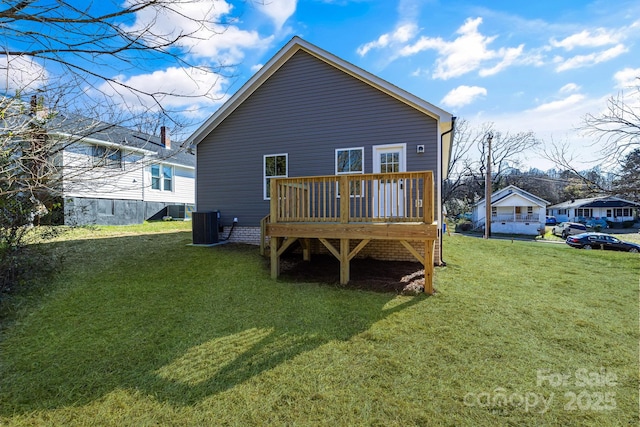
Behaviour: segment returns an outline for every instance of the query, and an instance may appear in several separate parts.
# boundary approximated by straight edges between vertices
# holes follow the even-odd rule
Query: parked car
[[[622,241],[615,237],[605,233],[588,232],[567,237],[566,242],[569,245],[575,248],[590,249],[599,249],[631,252],[636,253],[640,253],[640,244]]]
[[[557,223],[557,219],[553,216],[546,216],[545,226],[546,225],[556,225]]]
[[[571,222],[562,222],[552,228],[552,235],[560,236],[565,239],[570,235],[573,235],[587,232],[587,227],[583,224]]]

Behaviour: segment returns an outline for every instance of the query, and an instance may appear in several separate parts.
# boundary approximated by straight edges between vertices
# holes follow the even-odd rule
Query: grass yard
[[[43,247],[64,257],[63,269],[55,278],[5,302],[0,313],[0,425],[58,426],[237,425],[493,426],[498,425],[602,426],[638,425],[638,374],[640,259],[637,254],[574,250],[562,244],[483,239],[457,235],[445,236],[444,250],[447,267],[436,269],[436,295],[411,297],[318,284],[270,280],[267,261],[259,256],[257,248],[231,244],[212,248],[190,247],[189,224],[169,223],[132,228],[108,227],[74,231]]]

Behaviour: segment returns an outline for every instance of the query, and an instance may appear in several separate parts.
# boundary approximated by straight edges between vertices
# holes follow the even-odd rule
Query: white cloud
[[[441,101],[442,104],[449,107],[461,107],[469,104],[479,97],[487,95],[487,91],[484,87],[461,85],[447,93]]]
[[[558,91],[561,93],[569,93],[576,92],[580,90],[580,86],[574,83],[569,83],[565,85]]]
[[[281,29],[285,22],[295,13],[297,5],[297,0],[273,0],[265,2],[257,8],[272,20],[277,31]]]
[[[606,102],[606,97],[600,98],[588,98],[575,94],[562,100],[544,104],[532,109],[512,111],[502,113],[480,112],[475,116],[469,117],[470,126],[479,127],[484,123],[493,123],[499,131],[512,133],[533,131],[536,137],[542,141],[545,146],[550,147],[552,143],[566,143],[575,158],[576,167],[589,167],[589,161],[593,161],[597,156],[598,148],[594,146],[593,138],[582,133],[579,129],[586,114],[601,110]],[[543,169],[553,168],[554,164],[535,153],[529,153],[525,164]]]
[[[502,57],[502,60],[492,68],[484,68],[479,71],[479,75],[483,77],[494,75],[514,64],[521,55],[523,51],[524,45],[521,45],[516,48],[499,49],[501,50],[499,52]]]
[[[142,74],[128,77],[120,76],[115,79],[124,86],[111,83],[104,83],[97,89],[105,95],[122,99],[123,103],[115,102],[130,109],[144,111],[148,110],[155,111],[159,108],[155,101],[159,101],[165,109],[178,108],[185,108],[194,109],[199,105],[204,106],[223,102],[227,96],[225,88],[229,83],[228,78],[195,68],[188,69],[173,67],[163,70],[155,71],[149,74]],[[132,91],[126,87],[134,88],[138,91],[148,94],[153,94],[153,97]]]
[[[634,68],[626,68],[614,74],[614,79],[617,83],[616,82],[616,87],[621,89],[634,88],[640,86],[640,68],[632,69]]]
[[[234,19],[230,15],[233,9],[231,4],[223,0],[211,2],[186,0],[178,0],[173,2],[170,8],[165,7],[161,10],[154,7],[148,7],[137,13],[135,22],[130,26],[125,26],[124,31],[139,33],[147,44],[154,45],[161,45],[181,34],[188,35],[177,42],[188,54],[196,58],[207,59],[215,58],[216,62],[228,64],[239,62],[244,56],[242,50],[247,48],[258,49],[271,43],[272,37],[262,39],[257,31],[245,31],[230,23]],[[128,0],[129,4],[135,0]]]
[[[538,106],[529,111],[536,112],[554,112],[566,110],[566,109],[577,105],[585,99],[585,96],[581,94],[572,94],[566,98],[546,103]]]
[[[415,77],[428,76],[430,73],[428,69],[426,68],[419,67],[409,74],[413,77]]]
[[[628,50],[623,44],[619,44],[607,50],[584,55],[577,55],[571,58],[565,60],[565,59],[557,56],[556,61],[560,64],[556,67],[556,71],[560,72],[578,68],[590,66],[613,59],[628,51]]]
[[[585,30],[567,37],[559,41],[552,38],[549,43],[554,47],[559,48],[564,48],[567,52],[579,47],[600,47],[619,43],[622,38],[620,34],[614,31],[598,28],[593,31]]]
[[[412,39],[417,34],[417,26],[412,23],[406,23],[396,28],[394,32],[382,34],[377,40],[369,42],[357,48],[357,53],[361,56],[365,56],[370,50],[384,48],[397,43],[405,43]]]
[[[498,60],[497,64],[490,68],[481,69],[480,76],[486,76],[494,74],[513,64],[522,53],[523,44],[516,48],[502,48],[498,50],[492,50],[487,47],[495,40],[497,36],[488,37],[483,35],[477,30],[482,21],[481,17],[473,19],[470,18],[456,31],[459,35],[454,41],[448,42],[439,37],[433,38],[423,36],[414,44],[406,46],[399,51],[399,56],[409,56],[414,55],[422,51],[432,49],[437,51],[439,56],[436,62],[436,68],[433,74],[433,78],[447,79],[460,76],[480,68],[483,63],[494,60]]]
[[[40,65],[31,59],[20,56],[0,55],[0,90],[4,93],[14,93],[17,91],[31,91],[36,89],[45,85],[49,78],[48,72]]]

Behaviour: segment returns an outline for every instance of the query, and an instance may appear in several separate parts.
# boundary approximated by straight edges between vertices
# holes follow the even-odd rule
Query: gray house
[[[423,203],[433,203],[434,223],[442,224],[441,182],[447,176],[455,118],[449,113],[295,36],[249,80],[211,117],[187,139],[186,143],[196,148],[196,212],[218,211],[226,234],[233,228],[229,241],[259,244],[261,236],[261,222],[270,212],[271,192],[270,181],[275,178],[330,175],[334,176],[421,171],[433,171],[433,200]],[[382,240],[368,246],[360,256],[382,256],[386,259],[405,259],[407,254],[399,243]],[[412,200],[410,207],[403,201],[409,184],[401,179],[394,179],[398,183],[394,194],[388,193],[395,205],[387,211],[398,217],[404,217],[404,211],[422,204],[423,200]],[[437,265],[441,262],[440,228],[438,224],[434,260]],[[370,215],[381,217],[380,200]],[[351,199],[362,196],[352,188]]]

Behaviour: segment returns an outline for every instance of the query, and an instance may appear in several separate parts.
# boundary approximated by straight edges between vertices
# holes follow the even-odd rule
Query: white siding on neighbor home
[[[150,201],[183,204],[194,204],[195,200],[195,169],[176,165],[168,165],[164,164],[163,166],[173,166],[173,176],[172,191],[156,190],[151,188],[151,169],[148,165],[144,170],[144,201]]]
[[[118,169],[106,167],[93,166],[92,145],[83,143],[65,149],[63,153],[63,195],[67,197],[76,197],[133,200],[143,200],[142,182],[144,170],[141,155],[127,150],[122,150],[122,169]]]
[[[537,235],[540,229],[544,227],[546,210],[545,206],[536,204],[534,201],[515,192],[510,193],[505,198],[500,198],[500,193],[505,193],[502,191],[493,194],[492,200],[496,200],[492,204],[492,208],[495,208],[491,220],[491,229],[492,233]],[[474,208],[473,215],[473,220],[476,225],[480,226],[484,223],[486,208],[485,201],[483,200]]]

